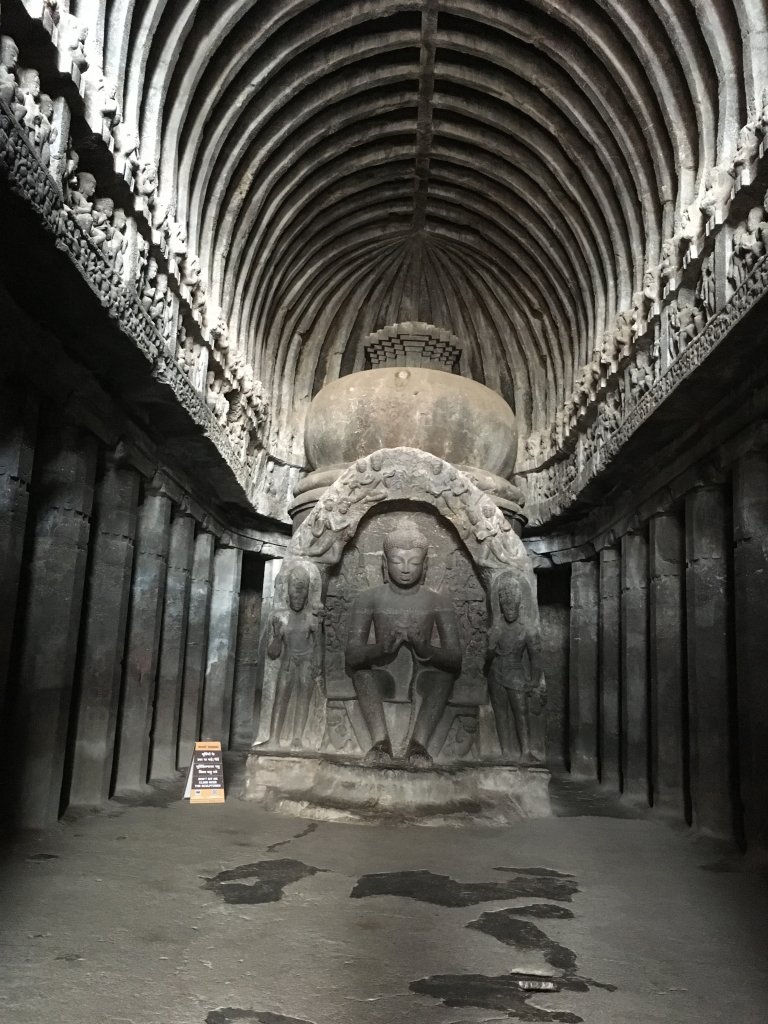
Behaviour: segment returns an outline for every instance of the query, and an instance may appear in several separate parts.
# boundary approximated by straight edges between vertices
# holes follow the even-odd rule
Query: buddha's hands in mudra
[[[395,655],[404,644],[410,644],[406,629],[398,628],[389,636],[385,640],[383,644],[383,650],[386,655]]]
[[[423,632],[418,629],[409,629],[405,627],[399,627],[383,642],[383,650],[386,655],[393,656],[404,646],[410,649],[419,661],[432,661],[433,651],[432,647],[424,637]]]
[[[412,651],[417,660],[424,662],[430,662],[433,658],[433,648],[429,641],[424,635],[423,630],[417,629],[408,632],[406,642]]]

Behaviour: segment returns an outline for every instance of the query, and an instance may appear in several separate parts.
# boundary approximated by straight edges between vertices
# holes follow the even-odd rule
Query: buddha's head
[[[416,586],[422,582],[426,573],[428,549],[428,540],[413,526],[405,526],[388,533],[383,541],[385,577],[397,587],[407,589]]]

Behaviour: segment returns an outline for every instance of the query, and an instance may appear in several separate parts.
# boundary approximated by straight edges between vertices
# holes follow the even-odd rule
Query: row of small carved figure
[[[637,388],[632,395],[622,395],[621,406],[624,413],[646,392],[660,372],[658,343],[654,342],[649,353],[638,346],[654,310],[658,310],[665,286],[676,281],[682,269],[686,253],[697,253],[708,222],[717,211],[723,223],[728,217],[738,175],[757,160],[762,140],[768,136],[768,90],[758,116],[740,131],[736,153],[732,161],[710,169],[704,180],[704,196],[683,210],[679,232],[662,244],[660,264],[646,268],[642,289],[634,293],[632,309],[617,314],[614,327],[603,334],[590,362],[584,366],[568,401],[557,413],[549,431],[532,434],[525,445],[525,459],[530,469],[560,455],[568,435],[573,433],[612,375],[631,359],[630,375]],[[672,300],[669,306],[669,356],[673,361],[703,329],[716,310],[714,260],[712,254],[702,261],[700,278],[690,301]],[[727,279],[733,292],[741,286],[755,263],[766,253],[768,246],[768,197],[766,193],[764,205],[750,210],[747,216],[734,230]]]
[[[636,349],[627,375],[616,378],[611,387],[606,387],[599,401],[595,418],[580,435],[580,441],[575,458],[561,459],[526,478],[531,503],[548,502],[558,496],[565,497],[580,470],[586,466],[619,428],[631,410],[650,389],[660,376],[661,366],[659,341],[657,335],[650,349]],[[675,359],[703,329],[711,313],[707,314],[701,296],[697,293],[694,305],[687,303],[681,306],[675,298],[668,308],[670,355]],[[595,399],[598,387],[605,383],[594,364],[590,364],[591,374],[586,380]]]
[[[226,378],[219,366],[210,362],[210,352],[207,346],[194,336],[187,333],[186,329],[181,323],[178,330],[176,355],[177,363],[190,379],[195,389],[203,393],[207,406],[218,423],[227,431],[231,443],[241,459],[245,459],[248,448],[260,442],[265,434],[268,417],[268,405],[261,382],[254,379],[253,370],[238,351],[227,367],[229,372]]]
[[[10,109],[16,120],[26,128],[31,142],[40,155],[42,161],[47,168],[51,165],[51,148],[57,139],[57,130],[53,127],[54,104],[50,95],[42,93],[39,72],[32,68],[22,68],[18,67],[19,51],[14,39],[7,36],[0,36],[0,97]]]
[[[535,464],[548,460],[563,445],[568,426],[573,427],[601,391],[610,388],[610,377],[621,363],[631,358],[628,380],[614,378],[614,385],[620,392],[620,421],[633,405],[647,392],[658,377],[661,369],[659,339],[654,337],[648,350],[637,347],[637,328],[642,312],[637,302],[633,315],[619,314],[617,332],[605,332],[601,349],[595,351],[593,360],[583,368],[568,405],[556,414],[555,421],[549,432],[533,434],[526,443],[525,452],[528,462]],[[671,300],[667,307],[669,360],[675,360],[703,330],[716,311],[714,255],[710,254],[702,261],[700,277],[690,301]],[[768,250],[768,192],[763,207],[754,207],[734,231],[727,278],[733,292],[741,286],[756,263]],[[612,430],[617,427],[616,417],[612,414],[603,428]],[[598,407],[598,418],[613,405],[608,401]]]
[[[157,172],[153,165],[138,162],[138,138],[132,132],[122,132],[119,110],[107,102],[101,112],[113,131],[120,152],[128,156],[136,172],[136,189],[151,209],[154,228],[163,228],[170,253],[180,264],[180,282],[190,291],[192,320],[199,320],[211,339],[210,351],[201,336],[190,336],[177,315],[178,301],[171,288],[168,274],[160,271],[157,258],[151,255],[150,243],[137,231],[135,259],[131,267],[126,265],[128,217],[109,197],[97,195],[98,181],[91,172],[79,169],[79,157],[69,138],[64,165],[59,171],[65,211],[109,261],[117,275],[127,281],[134,280],[141,305],[157,331],[169,347],[173,343],[174,321],[179,321],[177,336],[177,362],[203,397],[215,418],[227,431],[235,449],[243,460],[249,446],[261,442],[267,425],[268,406],[263,389],[234,339],[230,338],[224,313],[206,302],[199,258],[186,251],[186,229],[169,217],[169,210],[156,202]],[[57,140],[57,130],[53,123],[53,99],[41,91],[38,71],[18,67],[19,51],[14,39],[4,35],[0,39],[0,95],[26,133],[43,166],[53,174],[53,147]],[[74,32],[71,19],[67,16],[70,32],[63,38],[83,42],[85,31]],[[72,60],[83,71],[88,67],[84,57]]]
[[[633,347],[634,324],[623,317],[622,329],[619,342],[619,358],[632,355],[628,378],[618,378],[615,397],[606,386],[609,370],[617,365],[616,336],[606,335],[604,346],[583,369],[573,396],[571,411],[585,409],[603,388],[609,391],[607,399],[599,405],[595,432],[585,434],[586,461],[595,447],[615,430],[633,405],[646,394],[660,374],[661,367],[659,338],[655,336],[649,349]],[[702,261],[700,278],[691,301],[681,303],[676,297],[668,305],[668,339],[670,360],[676,359],[703,330],[716,311],[714,255],[710,254]],[[727,278],[734,292],[742,285],[756,262],[768,252],[768,192],[763,207],[754,207],[734,231]],[[533,461],[562,444],[564,436],[563,425],[570,410],[559,411],[549,435],[533,435],[526,443],[526,455]]]

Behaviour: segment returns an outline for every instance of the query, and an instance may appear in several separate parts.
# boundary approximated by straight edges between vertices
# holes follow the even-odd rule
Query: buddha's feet
[[[390,764],[393,758],[391,743],[389,739],[384,739],[374,744],[370,749],[363,759],[363,764],[367,766],[378,766]]]
[[[433,760],[426,748],[416,741],[411,740],[408,746],[406,754],[406,760],[409,765],[419,768],[430,768],[433,764]]]

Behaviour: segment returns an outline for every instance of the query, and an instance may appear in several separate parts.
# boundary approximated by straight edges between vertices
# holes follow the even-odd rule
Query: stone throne
[[[307,444],[317,485],[304,489],[286,557],[277,580],[259,734],[249,761],[247,794],[294,813],[347,820],[388,815],[414,820],[457,822],[469,817],[502,822],[548,813],[548,773],[544,767],[544,686],[538,659],[539,624],[534,571],[520,537],[522,494],[503,477],[513,469],[516,443],[513,413],[494,392],[455,373],[431,368],[386,367],[354,373],[319,392],[307,420]],[[403,346],[389,346],[403,359]]]

